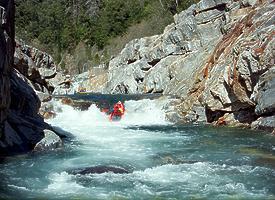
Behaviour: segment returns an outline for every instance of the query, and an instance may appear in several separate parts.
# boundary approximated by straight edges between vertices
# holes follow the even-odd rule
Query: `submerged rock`
[[[89,174],[98,174],[107,173],[111,172],[117,174],[125,174],[130,173],[129,171],[123,168],[119,167],[110,166],[106,166],[102,165],[103,166],[86,167],[88,168],[74,170],[68,173],[70,173],[75,175],[78,174],[84,175]]]

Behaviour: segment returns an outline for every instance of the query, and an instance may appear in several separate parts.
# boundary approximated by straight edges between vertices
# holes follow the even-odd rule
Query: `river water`
[[[68,106],[58,104],[60,108],[57,117],[48,121],[52,125],[57,126],[73,134],[73,138],[65,141],[64,148],[50,153],[29,154],[5,159],[0,165],[0,199],[212,199],[275,199],[275,137],[264,133],[233,128],[216,128],[200,125],[174,125],[165,121],[164,113],[160,108],[160,102],[155,100],[140,100],[125,102],[127,112],[121,122],[110,122],[105,114],[100,112],[98,108],[93,105],[86,111],[80,111]],[[74,170],[94,166],[109,166],[122,168],[128,170],[129,174],[117,174],[110,172],[99,174],[74,175],[70,173]]]

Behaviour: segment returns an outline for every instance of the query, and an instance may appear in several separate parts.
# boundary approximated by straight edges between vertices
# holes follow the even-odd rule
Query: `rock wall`
[[[28,56],[21,55],[25,58],[17,60],[19,53],[19,48],[16,49],[17,56],[14,63],[15,42],[14,29],[14,0],[1,0],[0,3],[0,60],[0,125],[0,156],[6,155],[10,155],[29,151],[33,149],[36,144],[44,138],[44,133],[45,129],[52,129],[49,125],[45,123],[42,117],[38,113],[41,102],[34,89],[34,85],[41,76],[39,72],[39,77],[37,76],[37,65],[30,69],[26,65],[23,61],[28,61],[28,63],[32,63]],[[39,52],[33,60],[39,62],[45,58],[40,59]],[[18,65],[19,61],[23,65]],[[48,74],[43,77],[46,78]]]
[[[3,137],[5,129],[4,125],[8,115],[8,110],[10,103],[10,66],[12,65],[13,61],[13,51],[14,51],[13,47],[14,31],[15,30],[10,27],[14,27],[12,19],[14,14],[14,6],[12,1],[8,2],[4,1],[0,1],[0,98],[0,133],[0,137]]]
[[[275,6],[273,1],[261,0],[203,0],[188,9],[174,16],[174,23],[166,27],[163,34],[134,40],[127,44],[118,56],[110,60],[106,93],[160,93],[170,95],[176,95],[181,99],[181,103],[176,106],[174,110],[169,112],[167,116],[171,121],[195,122],[199,121],[206,122],[212,122],[216,124],[243,125],[249,126],[253,121],[274,115],[275,111],[274,74],[274,26]]]
[[[52,57],[48,54],[26,44],[22,41],[16,41],[16,45],[14,57],[14,68],[30,81],[31,85],[42,102],[50,100],[52,94],[55,88],[54,87],[55,84],[50,81],[55,78],[57,74],[57,68],[54,62]]]

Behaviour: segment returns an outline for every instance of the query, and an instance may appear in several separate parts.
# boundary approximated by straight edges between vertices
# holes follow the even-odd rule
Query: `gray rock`
[[[17,41],[14,57],[14,65],[17,70],[23,75],[30,80],[33,85],[35,90],[38,91],[42,101],[46,99],[41,93],[45,93],[45,95],[52,93],[54,89],[53,85],[48,82],[48,79],[51,79],[55,77],[57,73],[55,64],[52,57],[50,55],[35,48],[27,45],[22,41]]]
[[[258,115],[275,113],[275,67],[272,68],[264,74],[262,76],[259,81],[258,94],[257,92],[256,99],[257,104],[256,108],[256,112]]]
[[[254,6],[257,2],[257,0],[241,0],[241,4],[246,7],[250,6]]]
[[[35,145],[34,150],[35,151],[40,151],[38,152],[44,151],[48,151],[56,149],[62,147],[63,144],[62,141],[58,135],[57,135],[52,131],[48,130],[44,130],[44,138]]]
[[[174,23],[166,27],[163,34],[134,40],[127,44],[118,56],[111,60],[109,68],[106,92],[119,93],[162,93],[166,95],[177,95],[183,99],[180,104],[167,112],[167,118],[173,121],[197,122],[198,121],[217,120],[224,115],[235,124],[243,123],[247,125],[256,118],[255,109],[258,115],[274,113],[273,75],[262,75],[263,73],[274,74],[270,70],[274,65],[274,38],[273,40],[275,6],[270,2],[258,5],[256,9],[254,0],[241,0],[237,1],[225,0],[203,0],[184,11],[174,16]],[[206,117],[205,110],[214,115]]]
[[[261,117],[252,123],[251,126],[253,129],[257,129],[269,131],[271,132],[275,130],[275,116],[272,116],[268,117]]]

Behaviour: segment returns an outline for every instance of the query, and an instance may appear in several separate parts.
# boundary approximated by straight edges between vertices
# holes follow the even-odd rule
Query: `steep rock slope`
[[[50,129],[49,125],[45,123],[42,117],[38,113],[41,102],[33,88],[33,84],[36,79],[26,76],[25,72],[24,63],[19,61],[14,63],[15,42],[14,37],[14,0],[4,0],[0,2],[0,81],[0,122],[1,126],[0,133],[0,156],[5,155],[10,155],[25,152],[33,149],[36,144],[42,139],[44,138],[44,133],[45,129]],[[32,76],[35,70],[31,70],[30,76]],[[22,66],[18,64],[20,62]],[[26,78],[26,77],[30,78],[30,80]]]
[[[258,119],[262,120],[267,117],[273,116],[275,108],[274,77],[274,22],[275,10],[273,1],[240,0],[236,1],[230,0],[203,0],[174,17],[174,23],[166,27],[163,34],[134,40],[127,44],[120,54],[110,61],[107,85],[105,92],[116,93],[158,93],[178,95],[182,100],[175,110],[167,115],[171,120],[188,122],[201,121],[214,122],[218,124],[230,124],[235,125],[244,124],[249,125],[254,121]],[[267,127],[272,130],[274,126],[274,121]]]

